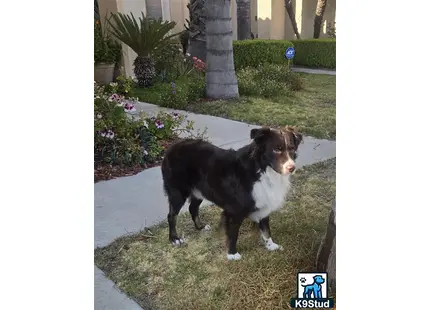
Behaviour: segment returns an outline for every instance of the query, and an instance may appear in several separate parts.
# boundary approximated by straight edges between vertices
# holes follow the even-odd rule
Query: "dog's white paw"
[[[266,249],[270,251],[274,251],[280,249],[281,249],[283,248],[279,245],[273,242],[274,241],[270,238],[266,240],[265,241],[265,245]]]
[[[177,246],[178,246],[185,243],[185,240],[182,238],[178,239],[174,240],[176,241],[172,241],[172,245]]]
[[[203,229],[205,231],[210,231],[211,230],[211,226],[208,224],[207,223]]]
[[[266,244],[266,246],[265,246],[267,250],[272,251],[273,251],[277,250],[281,248],[278,244],[272,242],[271,244]]]
[[[232,260],[239,260],[241,259],[241,255],[238,253],[234,253],[236,254],[227,254],[227,258],[229,261]]]

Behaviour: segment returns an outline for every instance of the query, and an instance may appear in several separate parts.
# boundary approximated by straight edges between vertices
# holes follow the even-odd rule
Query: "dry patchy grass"
[[[242,256],[241,261],[227,261],[226,256],[225,238],[222,231],[196,232],[188,212],[178,217],[178,232],[184,233],[187,244],[182,247],[172,247],[168,241],[168,230],[165,222],[151,229],[153,237],[146,237],[147,232],[121,238],[104,248],[95,249],[95,263],[127,294],[134,299],[145,309],[185,309],[288,309],[290,299],[296,295],[296,274],[300,271],[314,271],[314,264],[319,245],[325,231],[332,200],[335,196],[335,169],[336,161],[333,159],[298,170],[293,179],[293,189],[285,207],[271,216],[272,235],[275,241],[283,246],[283,251],[269,252],[260,245],[258,229],[248,220],[242,225],[238,242],[238,249]],[[215,228],[219,222],[220,210],[216,207],[208,207],[201,210],[201,218]]]

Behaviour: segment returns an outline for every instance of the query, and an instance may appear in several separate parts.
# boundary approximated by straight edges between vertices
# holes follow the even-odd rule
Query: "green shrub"
[[[299,65],[313,67],[336,68],[336,39],[310,39],[308,40],[293,40],[295,51],[294,64]]]
[[[94,63],[97,64],[104,63],[113,64],[120,61],[121,55],[121,46],[119,43],[112,39],[109,33],[105,32],[102,27],[99,20],[94,20]]]
[[[247,96],[256,96],[271,97],[288,94],[289,91],[295,91],[303,89],[303,82],[300,76],[294,72],[292,72],[286,65],[266,64],[256,68],[250,67],[239,70],[237,74],[239,89],[239,94]]]
[[[188,103],[188,86],[180,84],[176,84],[174,81],[170,83],[164,83],[161,88],[161,90],[159,94],[159,98],[158,105],[171,108],[178,109],[183,109]]]
[[[237,76],[238,80],[239,92],[241,95],[250,96],[256,96],[269,97],[276,96],[281,94],[285,94],[287,91],[286,85],[279,82],[273,79],[262,78],[259,68],[248,67],[237,72]]]
[[[112,82],[106,85],[105,84],[104,92],[113,94],[115,93],[123,96],[132,97],[133,95],[133,87],[135,83],[134,82],[131,77],[126,77],[124,73],[122,71],[121,74],[116,78],[115,82]]]
[[[291,91],[299,91],[303,89],[304,87],[304,80],[298,74],[294,73],[291,73],[287,82],[288,86]]]
[[[254,40],[246,40],[234,41],[233,44],[234,57],[235,69],[238,70],[247,67],[257,67],[266,63],[275,64],[286,64],[285,52],[288,47],[292,47],[293,45],[290,41],[284,40],[272,40],[256,39]]]
[[[203,75],[190,75],[175,80],[174,82],[166,83],[158,83],[150,88],[135,88],[133,93],[138,97],[140,101],[146,102],[169,108],[182,109],[186,107],[190,103],[204,97],[205,91],[205,80]]]
[[[191,102],[195,101],[205,96],[205,80],[204,76],[194,76],[196,77],[189,78],[188,81],[188,101]]]
[[[155,62],[155,67],[157,80],[161,82],[165,82],[176,78],[176,72],[175,67],[178,62],[183,58],[180,49],[180,45],[173,40],[172,43],[161,49],[155,49],[152,55]]]
[[[257,86],[257,82],[255,78],[257,74],[258,70],[255,68],[249,67],[236,71],[236,73],[238,82],[239,93],[242,97],[242,95],[249,96],[258,95],[258,91],[259,89]]]

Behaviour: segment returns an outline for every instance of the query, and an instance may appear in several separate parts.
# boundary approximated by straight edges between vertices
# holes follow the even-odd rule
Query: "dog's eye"
[[[274,153],[278,153],[278,154],[282,152],[283,148],[282,146],[278,146],[274,148],[273,151]]]

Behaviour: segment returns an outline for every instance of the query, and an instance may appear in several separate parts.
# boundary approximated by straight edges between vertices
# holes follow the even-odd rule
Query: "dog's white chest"
[[[254,221],[257,222],[266,217],[272,212],[282,207],[285,201],[286,194],[290,188],[290,181],[289,179],[290,175],[285,176],[281,175],[273,170],[272,168],[268,167],[258,182],[255,183],[252,193],[254,199],[256,203],[256,207],[260,209],[250,214],[249,218]]]

